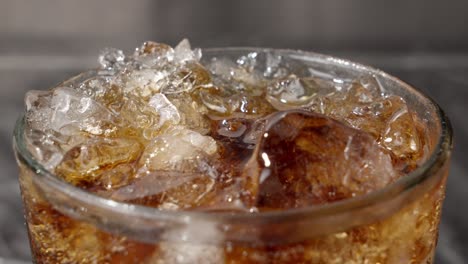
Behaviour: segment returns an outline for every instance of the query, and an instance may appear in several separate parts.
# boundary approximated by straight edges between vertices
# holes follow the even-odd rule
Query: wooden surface
[[[447,113],[453,124],[455,137],[455,146],[447,190],[447,196],[444,208],[436,259],[436,263],[445,264],[457,264],[468,263],[468,191],[468,114],[468,54],[356,54],[343,52],[337,55],[378,67],[396,76],[422,90],[438,102]],[[95,65],[93,59],[88,57],[46,56],[0,56],[0,111],[1,115],[0,138],[0,166],[2,170],[0,178],[0,263],[19,263],[3,261],[1,257],[29,262],[30,258],[29,247],[22,214],[21,202],[17,179],[17,170],[12,151],[11,143],[13,127],[16,119],[23,110],[23,96],[26,91],[32,89],[46,89],[74,74],[84,69]]]

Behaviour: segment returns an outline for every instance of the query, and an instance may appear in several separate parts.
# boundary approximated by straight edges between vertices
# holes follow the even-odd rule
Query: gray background
[[[46,0],[38,1],[16,0],[0,0],[0,110],[1,116],[0,137],[0,165],[2,170],[0,180],[0,257],[29,261],[30,255],[22,216],[16,169],[11,147],[12,130],[15,120],[23,110],[22,96],[29,89],[46,89],[74,74],[96,65],[97,52],[106,45],[130,50],[146,39],[173,44],[187,36],[195,47],[227,46],[258,46],[303,49],[336,55],[378,67],[421,89],[436,100],[446,111],[453,123],[455,135],[455,146],[440,234],[436,263],[468,263],[468,217],[467,211],[468,191],[468,164],[466,158],[468,147],[468,125],[466,116],[468,111],[468,1],[402,0],[387,1],[359,0],[340,1],[336,0],[310,1],[303,0],[237,1],[206,0],[198,1],[156,1],[92,0],[70,1]]]

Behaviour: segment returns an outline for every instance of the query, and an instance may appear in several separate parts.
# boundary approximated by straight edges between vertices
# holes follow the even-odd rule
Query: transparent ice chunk
[[[99,55],[99,63],[102,69],[109,70],[116,70],[123,66],[125,60],[125,56],[122,50],[117,49],[113,48],[105,48]]]
[[[160,92],[161,88],[168,85],[170,81],[169,77],[171,73],[165,70],[156,71],[152,69],[143,69],[141,70],[136,70],[132,72],[125,78],[124,83],[124,92],[130,93],[146,98],[150,97],[154,94]]]
[[[214,139],[183,128],[177,127],[155,138],[145,149],[137,164],[139,168],[134,179],[126,185],[120,188],[99,193],[103,196],[118,200],[147,205],[164,209],[176,209],[197,207],[210,201],[214,195],[216,179],[219,175],[216,166],[215,154],[217,153],[217,146]]]
[[[163,263],[186,264],[198,263],[211,264],[224,263],[225,261],[223,249],[217,246],[209,245],[199,245],[191,243],[162,243],[159,250],[161,250],[154,256],[154,263]],[[207,231],[202,228],[195,228],[189,230],[198,230],[200,233],[200,235],[207,235],[202,233]]]
[[[305,105],[310,102],[311,98],[316,94],[316,87],[312,86],[300,78],[294,75],[290,75],[286,78],[280,79],[272,82],[267,88],[268,93],[267,100],[273,105],[278,108],[285,108]]]
[[[98,135],[103,134],[113,129],[111,125],[113,115],[109,110],[96,101],[91,98],[79,93],[74,89],[67,87],[60,87],[55,89],[54,89],[52,97],[50,101],[50,107],[52,111],[48,124],[50,128],[63,134],[71,135],[81,130],[93,134]]]
[[[169,57],[173,56],[174,50],[168,45],[151,41],[146,41],[139,47],[135,49],[134,56],[136,57],[143,56],[147,56],[149,55],[161,58],[165,57],[169,60],[173,60]]]
[[[116,192],[111,197],[115,199],[124,199],[128,202],[135,203],[167,210],[179,210],[196,208],[211,203],[216,194],[217,189],[216,180],[202,171],[194,173],[182,172],[174,172],[164,171],[159,174],[155,172],[146,176],[141,176],[138,180]]]
[[[133,58],[136,64],[136,68],[140,69],[147,69],[149,68],[157,70],[161,70],[166,68],[174,59],[174,52],[173,48],[168,45],[150,41],[148,41],[143,43],[140,47],[135,50]]]
[[[381,144],[399,158],[416,160],[423,155],[423,146],[421,142],[420,134],[417,128],[417,124],[414,119],[407,105],[403,99],[398,97],[388,97],[382,102],[385,106],[385,110],[382,109],[377,116],[377,120],[383,123],[383,129],[381,132]]]
[[[107,169],[103,171],[101,175],[94,184],[99,187],[103,188],[107,190],[115,190],[127,185],[131,183],[134,179],[136,175],[136,170],[135,166],[131,163],[121,163],[112,168]]]
[[[59,142],[51,135],[42,131],[34,129],[30,129],[26,131],[26,142],[29,142],[28,147],[32,154],[45,168],[49,170],[53,170],[62,160],[64,153],[63,149],[61,147]]]
[[[232,98],[227,97],[222,95],[220,91],[217,91],[213,89],[202,89],[199,93],[200,98],[203,104],[209,109],[218,113],[223,114],[228,114],[232,112],[233,108],[237,108],[235,104],[237,102],[233,102]]]
[[[56,171],[58,175],[74,185],[82,185],[93,184],[97,186],[103,185],[100,180],[105,172],[121,164],[133,162],[137,160],[142,150],[142,145],[137,140],[128,138],[94,138],[69,150],[64,156],[62,162],[57,166]]]
[[[109,192],[100,192],[100,195],[120,201],[128,201],[138,199],[144,199],[144,198],[164,193],[183,184],[202,176],[198,174],[190,172],[158,171],[148,172],[146,175],[141,175],[126,185]],[[115,181],[115,177],[111,177],[112,181]]]
[[[159,127],[163,126],[163,124],[169,121],[170,122],[175,125],[176,125],[180,122],[181,118],[177,108],[170,102],[164,94],[160,93],[156,94],[150,99],[149,104],[151,106],[159,113]]]
[[[312,111],[324,114],[346,123],[353,127],[370,133],[380,145],[384,147],[393,153],[394,160],[398,163],[401,161],[414,170],[416,164],[415,162],[423,156],[425,151],[418,129],[418,124],[404,99],[398,96],[392,95],[385,95],[385,90],[374,76],[364,76],[354,81],[346,84],[342,90],[338,90],[326,94],[319,92],[306,107]]]
[[[249,189],[259,207],[274,208],[291,208],[331,202],[364,194],[382,188],[397,178],[397,173],[393,168],[390,156],[377,144],[372,136],[364,132],[351,128],[324,116],[300,110],[292,110],[284,112],[278,112],[269,117],[269,121],[257,145],[253,156],[245,168],[244,177],[253,179],[247,181]]]
[[[194,131],[179,127],[176,127],[162,135],[155,138],[151,144],[147,146],[140,160],[140,164],[144,166],[149,171],[173,170],[174,171],[192,171],[199,168],[200,162],[203,162],[204,155],[214,155],[217,150],[216,140],[208,136],[204,136]]]
[[[282,78],[286,77],[288,75],[288,71],[283,67],[281,65],[282,60],[282,56],[268,52],[266,54],[265,70],[263,74],[265,77]]]
[[[161,88],[161,92],[165,94],[177,94],[190,92],[195,89],[201,87],[212,87],[211,78],[208,71],[204,67],[197,63],[188,63],[176,69],[174,73],[171,74],[170,78],[169,83]]]
[[[31,128],[39,130],[44,131],[49,128],[48,122],[52,114],[52,110],[50,107],[50,103],[52,96],[52,91],[45,91],[31,90],[26,93],[25,100],[27,114],[26,115],[26,119],[31,127]]]
[[[183,39],[174,49],[175,56],[174,58],[176,62],[183,63],[190,61],[198,61],[201,57],[201,50],[199,49],[192,50],[191,47],[190,43],[187,39]]]
[[[236,90],[241,91],[248,89],[250,87],[259,87],[265,84],[265,81],[258,72],[254,71],[250,72],[245,68],[241,67],[231,60],[226,58],[215,58],[209,63],[208,68],[215,76],[236,89]]]
[[[181,119],[179,124],[188,129],[193,130],[201,134],[207,134],[210,128],[210,120],[207,115],[208,111],[206,107],[199,100],[195,99],[191,96],[184,93],[179,94],[167,95],[167,97],[172,104],[178,109]]]

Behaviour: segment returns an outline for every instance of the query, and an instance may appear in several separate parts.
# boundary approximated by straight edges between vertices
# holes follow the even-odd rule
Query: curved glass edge
[[[37,175],[36,180],[67,196],[72,199],[81,201],[82,203],[97,206],[107,211],[128,216],[142,217],[148,220],[164,220],[185,223],[195,220],[208,220],[223,221],[231,223],[268,222],[287,221],[305,217],[310,218],[327,216],[356,210],[371,206],[393,198],[419,184],[425,181],[441,169],[451,153],[453,136],[451,124],[448,118],[435,101],[418,90],[395,77],[377,69],[347,60],[311,52],[291,50],[240,47],[242,48],[219,48],[205,49],[204,52],[224,52],[228,51],[237,52],[267,52],[271,51],[304,57],[309,58],[322,63],[326,62],[341,65],[359,70],[364,70],[372,74],[376,74],[382,77],[391,79],[400,85],[412,90],[421,96],[428,99],[434,107],[440,121],[441,133],[433,152],[424,164],[406,176],[399,179],[386,187],[368,194],[332,203],[308,207],[291,209],[283,211],[262,212],[253,214],[243,213],[212,212],[208,213],[191,211],[164,211],[149,207],[110,200],[93,194],[72,185],[56,177],[39,163],[34,158],[27,148],[24,136],[25,120],[24,116],[20,117],[16,124],[14,134],[14,146],[17,157]],[[83,75],[91,74],[96,71],[88,71],[71,78],[72,81]]]

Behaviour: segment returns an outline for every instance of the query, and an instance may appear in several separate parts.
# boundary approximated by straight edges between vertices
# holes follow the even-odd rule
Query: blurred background
[[[340,1],[336,0],[261,0],[255,1],[243,0],[233,1],[203,0],[193,1],[107,0],[55,1],[0,0],[0,104],[1,122],[0,131],[0,165],[2,170],[0,180],[0,258],[30,262],[29,248],[23,219],[17,179],[17,171],[11,148],[12,132],[15,120],[23,111],[23,95],[29,89],[45,89],[87,68],[95,67],[99,50],[108,45],[129,51],[147,39],[174,45],[183,38],[189,38],[193,46],[202,48],[220,46],[256,46],[301,49],[336,55],[380,68],[419,88],[436,100],[447,112],[453,123],[455,134],[455,147],[437,253],[436,263],[468,263],[468,215],[465,201],[468,201],[468,162],[468,123],[466,117],[468,110],[468,1],[404,0],[383,1],[363,0]]]

